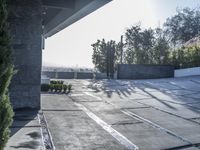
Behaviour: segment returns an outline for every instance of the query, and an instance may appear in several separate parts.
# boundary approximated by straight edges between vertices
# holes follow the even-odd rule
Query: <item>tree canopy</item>
[[[152,28],[142,30],[139,24],[135,26],[132,26],[132,27],[126,30],[125,37],[126,44],[125,45],[125,62],[129,64],[158,64],[167,63],[166,61],[168,53],[169,46],[166,38],[165,38],[163,30],[158,28],[158,29],[153,30]]]
[[[8,14],[7,7],[7,0],[0,0],[0,150],[3,150],[8,140],[10,131],[9,128],[10,127],[12,122],[13,112],[9,99],[9,91],[8,87],[13,74],[13,67],[11,59],[10,39],[9,37],[8,28],[7,18]]]
[[[103,40],[98,40],[94,43],[92,44],[93,50],[92,60],[95,67],[98,71],[103,72],[109,74],[109,73],[113,74],[116,69],[116,66],[118,62],[119,64],[120,56],[120,43],[116,43],[115,41],[111,40],[106,42],[105,39],[101,39]]]
[[[184,47],[184,43],[195,37],[200,36],[200,13],[199,9],[183,8],[185,9],[177,9],[177,13],[173,16],[167,19],[162,28],[158,28],[154,29],[150,28],[146,29],[142,29],[140,25],[136,25],[132,26],[125,31],[125,41],[123,53],[123,62],[129,64],[168,64],[173,65],[177,68],[182,68],[196,66],[200,66],[200,47],[194,46]],[[97,42],[93,44],[93,62],[96,68],[101,72],[106,72],[106,68],[107,64],[106,60],[107,52],[107,43],[104,39],[102,40],[97,40]],[[121,43],[113,42],[112,47],[115,47],[115,51],[113,56],[114,67],[119,61],[121,49]]]
[[[164,29],[173,45],[178,45],[182,44],[186,42],[192,38],[198,36],[200,33],[200,13],[199,9],[192,9],[185,7],[187,8],[177,10],[177,13],[173,16],[167,19],[165,23],[164,24]]]

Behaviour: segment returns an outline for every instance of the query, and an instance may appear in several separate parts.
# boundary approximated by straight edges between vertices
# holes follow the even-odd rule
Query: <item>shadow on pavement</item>
[[[38,111],[39,110],[36,110],[28,108],[25,108],[21,109],[16,109],[14,110],[15,114],[13,119],[14,119],[13,123],[10,129],[11,129],[10,139],[9,140],[6,146],[5,150],[25,149],[34,149],[38,150],[42,148],[41,132],[39,122],[37,117]]]

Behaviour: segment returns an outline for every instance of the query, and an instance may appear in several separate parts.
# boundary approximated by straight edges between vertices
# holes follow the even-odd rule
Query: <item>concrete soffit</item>
[[[55,0],[43,0],[43,7],[44,9],[43,14],[45,22],[43,24],[43,37],[46,38],[47,38],[53,35],[62,30],[68,26],[79,20],[89,14],[106,4],[113,0],[57,0],[55,4]]]

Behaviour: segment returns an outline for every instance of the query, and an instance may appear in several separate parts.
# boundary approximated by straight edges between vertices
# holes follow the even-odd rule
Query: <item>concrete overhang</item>
[[[62,30],[68,26],[79,20],[89,14],[101,7],[112,0],[42,0],[43,6],[43,34],[44,38],[47,38],[53,35]]]

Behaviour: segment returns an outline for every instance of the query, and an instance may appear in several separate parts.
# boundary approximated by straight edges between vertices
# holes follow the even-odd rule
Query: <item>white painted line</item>
[[[68,94],[71,96],[75,96],[73,97],[80,96],[84,96],[84,94]]]
[[[127,147],[128,150],[139,150],[139,148],[134,144],[130,141],[124,136],[120,133],[114,129],[100,118],[94,114],[94,113],[89,110],[84,106],[81,104],[74,102],[77,106],[81,109],[92,119],[97,123],[105,130],[117,140],[123,145]]]
[[[188,139],[184,138],[179,135],[178,135],[175,133],[167,129],[162,127],[155,123],[151,122],[151,121],[140,116],[134,113],[129,111],[130,110],[120,110],[121,112],[131,117],[133,117],[133,118],[138,120],[141,121],[145,122],[153,127],[158,129],[163,132],[167,133],[183,141],[189,143],[187,144],[192,144]],[[88,95],[92,96],[96,98],[98,98],[102,100],[100,97],[94,96],[94,95],[90,93],[85,93]],[[117,105],[108,102],[110,104],[114,106],[115,108],[116,106]]]
[[[88,92],[83,92],[87,95],[95,98],[98,100],[102,101],[102,98],[99,97],[94,95],[93,94]]]

